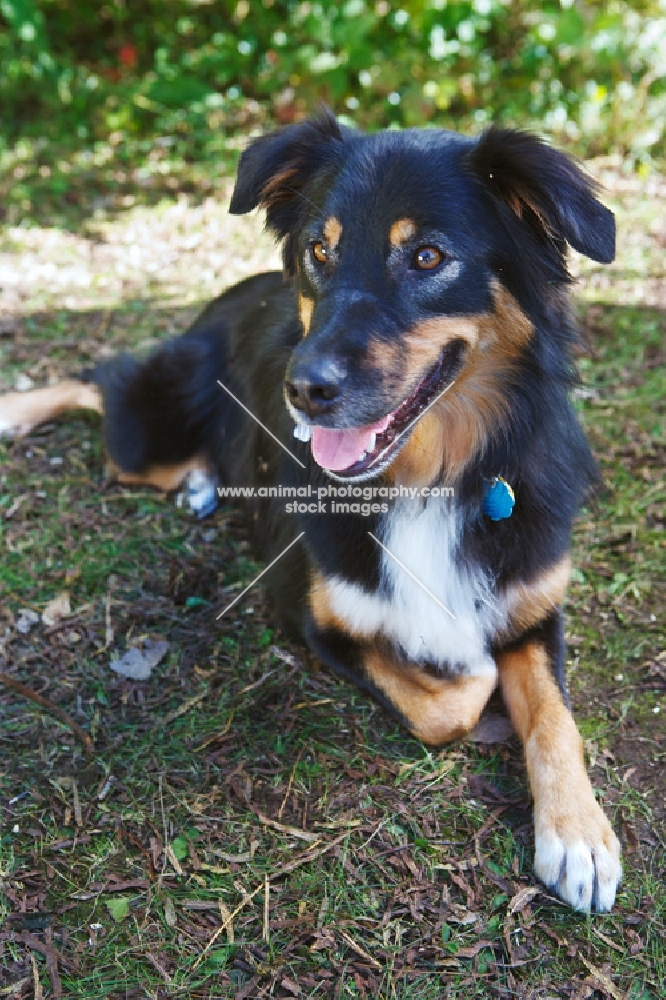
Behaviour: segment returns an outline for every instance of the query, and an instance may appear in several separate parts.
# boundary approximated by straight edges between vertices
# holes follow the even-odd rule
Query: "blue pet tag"
[[[483,513],[494,521],[502,520],[511,516],[515,503],[515,495],[510,485],[502,477],[495,477],[487,487],[483,500],[482,507]]]

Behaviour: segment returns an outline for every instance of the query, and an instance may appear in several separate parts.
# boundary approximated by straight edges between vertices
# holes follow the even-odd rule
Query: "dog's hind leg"
[[[102,413],[104,408],[102,394],[96,385],[75,379],[69,379],[49,387],[22,392],[11,392],[0,396],[0,437],[19,437],[30,433],[35,427],[58,418],[67,412],[78,409],[86,409]]]
[[[197,455],[185,461],[170,465],[152,465],[142,472],[137,473],[124,471],[117,467],[111,460],[107,465],[107,469],[111,476],[124,485],[147,486],[167,492],[172,492],[184,486],[188,506],[193,513],[202,518],[212,513],[218,505],[217,490],[218,481],[210,465],[203,456]]]
[[[71,379],[43,388],[22,392],[12,392],[0,396],[0,437],[15,438],[26,436],[39,426],[55,420],[72,411],[83,408],[104,415],[104,397],[99,387],[93,383]],[[168,492],[177,489],[184,481],[188,480],[188,498],[195,513],[211,505],[210,490],[205,481],[208,464],[198,455],[184,461],[170,464],[154,464],[139,472],[124,470],[111,459],[106,465],[111,477],[126,485],[146,485]]]
[[[375,698],[400,719],[415,736],[430,745],[439,745],[464,737],[474,728],[497,685],[497,672],[489,670],[474,676],[442,677],[426,671],[416,664],[405,662],[379,643],[350,635],[346,627],[332,616],[321,593],[316,586],[310,593],[310,610],[312,617],[305,629],[308,645],[321,660],[338,673],[347,677],[373,694]]]
[[[103,436],[110,474],[123,484],[155,487],[168,493],[186,484],[188,505],[199,516],[205,516],[217,506],[217,481],[214,475],[222,432],[224,395],[216,380],[223,376],[224,348],[220,325],[203,328],[167,342],[144,360],[138,361],[127,355],[117,356],[82,374],[79,379],[66,380],[51,387],[0,396],[0,436],[17,437],[27,434],[39,425],[81,408],[97,411],[103,418]]]
[[[152,486],[165,491],[173,491],[185,483],[189,507],[200,517],[210,513],[217,503],[216,474],[221,442],[224,432],[223,408],[226,400],[217,380],[224,375],[224,357],[223,328],[212,325],[167,342],[141,362],[125,354],[101,365],[90,374],[100,389],[104,400],[104,442],[110,459],[112,474],[123,484]]]
[[[364,671],[371,690],[394,710],[416,737],[431,745],[440,745],[465,736],[474,728],[497,684],[497,676],[489,673],[476,676],[463,676],[456,678],[440,678],[428,674],[418,667],[395,662],[383,652],[370,649],[364,657]]]

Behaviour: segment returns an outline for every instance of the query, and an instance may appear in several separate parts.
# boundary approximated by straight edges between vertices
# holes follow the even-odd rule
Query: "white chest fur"
[[[333,612],[346,623],[352,633],[369,637],[379,633],[399,645],[411,661],[436,664],[470,675],[495,673],[495,664],[487,649],[488,639],[495,631],[502,617],[489,580],[478,567],[461,567],[456,559],[459,539],[459,521],[453,502],[447,499],[431,498],[421,507],[418,502],[405,500],[392,508],[377,537],[384,547],[381,552],[382,589],[372,593],[339,577],[327,580],[327,593]]]

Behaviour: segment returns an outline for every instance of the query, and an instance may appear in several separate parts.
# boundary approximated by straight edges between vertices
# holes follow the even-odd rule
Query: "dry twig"
[[[0,672],[0,682],[16,692],[23,697],[32,701],[47,710],[50,714],[54,715],[70,729],[83,745],[86,752],[90,753],[94,751],[94,744],[92,738],[63,710],[48,699],[29,688],[4,672]]]

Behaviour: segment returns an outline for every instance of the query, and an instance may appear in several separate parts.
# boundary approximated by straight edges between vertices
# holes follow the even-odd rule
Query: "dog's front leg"
[[[497,661],[502,692],[513,723],[523,743],[528,774],[534,801],[535,831],[535,870],[538,877],[553,891],[576,910],[610,910],[621,878],[620,846],[608,820],[596,800],[584,764],[582,740],[552,675],[546,650],[539,642],[527,641],[521,646],[497,655]]]

